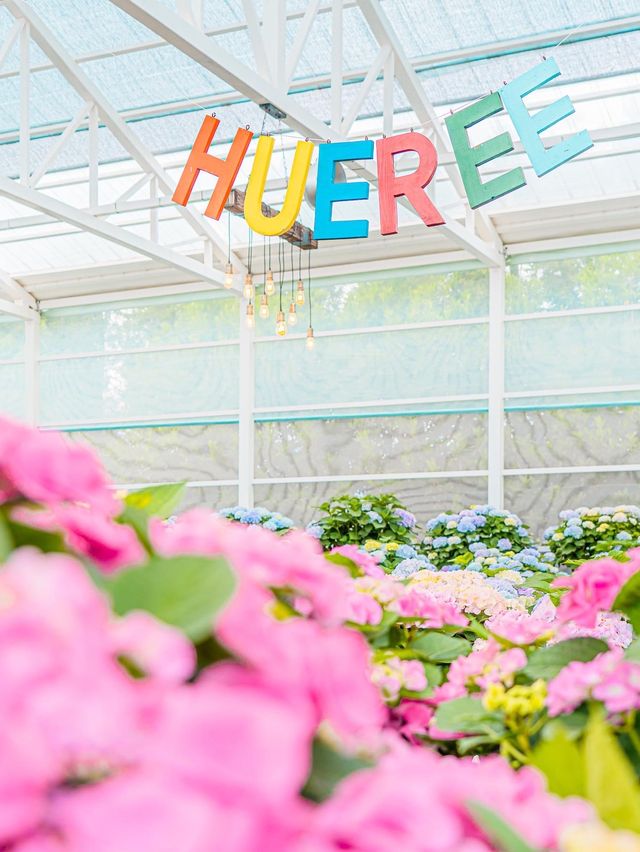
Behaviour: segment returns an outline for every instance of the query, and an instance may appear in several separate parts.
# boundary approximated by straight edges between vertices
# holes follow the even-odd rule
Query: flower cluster
[[[572,712],[589,698],[602,702],[609,714],[626,713],[640,709],[640,663],[625,660],[621,649],[614,649],[587,662],[572,661],[548,684],[548,709],[551,716]]]
[[[414,546],[397,542],[382,542],[370,539],[365,542],[363,550],[371,555],[386,572],[399,579],[406,579],[417,571],[434,568],[425,555],[419,552]]]
[[[272,512],[263,507],[249,508],[236,506],[220,509],[218,512],[221,516],[230,520],[249,525],[260,525],[267,529],[277,533],[283,534],[294,528],[294,521],[278,512]]]
[[[580,507],[574,510],[566,510],[559,513],[560,524],[545,531],[544,536],[560,563],[580,563],[608,552],[622,552],[640,544],[640,507],[633,505],[621,505],[614,507]]]
[[[469,507],[456,513],[442,513],[427,522],[426,526],[427,534],[423,540],[423,546],[429,559],[440,568],[451,563],[458,557],[466,557],[470,551],[470,544],[481,544],[488,548],[497,548],[500,552],[519,551],[532,544],[528,531],[519,517],[505,510],[499,510],[487,505]]]
[[[546,547],[527,547],[517,552],[511,549],[509,540],[499,541],[498,547],[488,547],[480,542],[473,543],[469,545],[470,556],[459,557],[453,565],[445,566],[449,571],[457,564],[469,570],[476,571],[482,571],[490,576],[505,570],[521,572],[525,576],[530,576],[536,572],[558,573],[558,568],[553,564],[555,559],[554,554]]]
[[[481,573],[462,569],[454,571],[425,571],[415,575],[411,581],[412,585],[421,586],[428,589],[438,596],[454,601],[463,612],[475,615],[489,616],[512,610],[523,611],[534,602],[530,592],[523,586],[524,578],[516,572],[507,572],[490,578]]]
[[[29,472],[13,472],[10,456],[18,448],[2,434],[0,477],[5,502],[0,508],[5,553],[16,545],[0,571],[0,712],[10,722],[0,730],[0,848],[17,852],[210,851],[223,841],[225,852],[306,852],[400,848],[428,852],[492,849],[491,832],[472,804],[477,803],[511,826],[527,844],[554,849],[568,828],[595,820],[592,806],[580,799],[560,799],[547,793],[542,775],[531,768],[517,773],[497,755],[479,764],[410,746],[390,723],[388,704],[421,698],[440,669],[407,654],[407,644],[426,634],[438,638],[443,627],[464,632],[469,622],[450,601],[423,584],[393,579],[362,551],[333,554],[360,569],[358,577],[324,556],[318,543],[299,530],[282,537],[256,523],[234,524],[204,509],[193,509],[169,524],[137,513],[131,527],[97,462],[64,442],[24,430],[31,449]],[[71,547],[58,522],[44,525],[42,515],[58,509],[85,509],[87,517],[127,530],[140,550],[112,576],[100,575],[63,550]],[[378,606],[404,636],[402,651],[385,648],[373,617],[356,629],[347,625],[357,594]],[[325,784],[326,759],[339,766],[333,790]],[[365,637],[377,629],[375,657]],[[87,562],[104,555],[97,543]]]
[[[374,539],[380,542],[395,542],[399,544],[409,544],[413,541],[416,524],[416,517],[405,508],[395,496],[388,494],[367,496],[359,494],[354,496],[344,495],[324,503],[319,508],[327,514],[308,525],[307,532],[319,540],[326,551],[344,544],[364,545],[367,540]]]

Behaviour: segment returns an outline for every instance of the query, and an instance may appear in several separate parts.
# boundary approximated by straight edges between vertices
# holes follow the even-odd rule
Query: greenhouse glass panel
[[[4,365],[0,364],[0,413],[23,419],[26,415],[25,382],[24,365],[20,364]]]
[[[22,358],[24,353],[25,333],[25,325],[24,321],[11,318],[0,314],[0,361],[5,360],[12,360]]]

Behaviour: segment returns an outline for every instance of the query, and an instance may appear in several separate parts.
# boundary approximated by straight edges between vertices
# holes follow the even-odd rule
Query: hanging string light
[[[299,245],[298,254],[299,258],[298,271],[298,277],[296,291],[296,305],[300,307],[304,306],[305,301],[304,284],[302,278],[302,250]]]
[[[297,321],[297,317],[294,286],[294,255],[293,244],[290,244],[291,260],[291,299],[288,314],[288,323],[292,326],[296,325]]]
[[[268,296],[266,291],[267,287],[266,254],[266,238],[263,238],[263,275],[264,273],[263,292],[260,299],[259,317],[263,319],[268,319],[270,311],[269,310],[269,303]]]
[[[231,212],[228,210],[228,258],[225,267],[224,287],[228,289],[233,286],[234,274],[234,268],[231,262]]]
[[[268,240],[268,267],[265,278],[265,293],[269,298],[275,294],[275,287],[272,269],[271,268],[271,237]]]
[[[245,299],[252,301],[254,294],[252,266],[253,232],[249,229],[248,254],[248,265],[243,288],[243,295]]]
[[[283,249],[281,241],[278,246],[279,276],[279,308],[276,319],[276,334],[282,337],[286,335],[287,331],[287,327],[283,310],[282,296],[283,280],[283,267],[282,263]]]
[[[314,333],[312,323],[312,310],[311,287],[311,251],[308,251],[308,293],[309,315],[309,325],[306,334],[306,346],[307,350],[313,350],[315,343]]]

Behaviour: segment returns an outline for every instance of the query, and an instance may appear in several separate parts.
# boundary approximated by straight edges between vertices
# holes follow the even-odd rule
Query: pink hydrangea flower
[[[90,505],[96,510],[108,515],[116,515],[119,505],[101,464],[93,452],[86,446],[72,443],[59,433],[35,430],[4,418],[0,418],[0,500],[22,496],[29,500],[49,506],[70,502],[78,502]]]
[[[469,655],[460,657],[453,661],[449,669],[447,681],[435,690],[432,699],[435,704],[466,695],[469,690],[484,691],[491,683],[502,683],[512,686],[514,674],[526,665],[527,657],[524,651],[520,648],[503,649],[494,638],[483,641],[478,641]]]
[[[427,688],[427,682],[423,665],[419,660],[402,659],[394,655],[378,663],[374,667],[371,677],[374,684],[380,689],[384,699],[391,703],[397,701],[401,690],[412,692],[420,692]]]
[[[346,620],[357,624],[368,625],[377,625],[382,621],[383,615],[383,610],[380,604],[374,598],[367,594],[356,591],[349,591],[347,598],[347,602]]]
[[[589,662],[574,661],[565,666],[559,674],[548,683],[547,705],[550,717],[572,712],[589,697],[602,701],[608,712],[612,714],[621,713],[640,708],[640,664],[624,661],[622,649],[616,649],[599,655]]]
[[[570,577],[560,577],[553,581],[553,587],[567,588],[568,592],[561,599],[557,613],[559,620],[589,627],[595,626],[599,612],[610,610],[619,591],[629,578],[640,569],[640,560],[636,556],[632,561],[624,563],[609,558],[588,562],[581,566]]]
[[[468,620],[453,603],[437,597],[424,588],[420,587],[405,588],[391,608],[396,611],[402,616],[422,619],[422,626],[428,628],[439,628],[447,625],[466,626]]]
[[[369,553],[360,550],[357,545],[348,544],[332,548],[330,552],[340,554],[351,560],[362,572],[365,575],[373,577],[382,577],[386,576],[384,571],[380,566],[375,558]]]
[[[391,712],[391,723],[396,730],[413,745],[419,745],[419,736],[426,736],[434,714],[433,708],[426,701],[403,699]]]
[[[534,643],[542,639],[551,637],[553,630],[548,620],[531,615],[527,612],[509,611],[491,617],[485,624],[486,630],[516,645],[526,645]]]
[[[97,513],[79,506],[65,506],[54,511],[56,523],[62,530],[69,548],[91,559],[102,571],[110,573],[126,567],[132,567],[143,563],[147,555],[133,528],[116,522]]]
[[[110,629],[110,636],[113,652],[116,656],[127,656],[146,674],[162,682],[169,683],[181,683],[187,680],[194,672],[196,664],[196,653],[192,644],[180,630],[169,625],[162,623],[145,611],[128,612],[128,614],[114,622]]]

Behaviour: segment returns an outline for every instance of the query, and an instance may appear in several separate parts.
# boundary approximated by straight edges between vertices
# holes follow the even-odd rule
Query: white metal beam
[[[504,406],[505,384],[505,328],[504,324],[505,302],[505,268],[489,269],[489,308],[488,411],[487,433],[488,447],[488,503],[494,507],[502,508],[504,500]]]
[[[28,25],[28,32],[42,50],[52,61],[68,82],[86,102],[94,104],[102,120],[120,143],[145,171],[156,176],[163,191],[171,194],[175,188],[164,169],[154,155],[141,143],[115,109],[84,71],[75,61],[46,24],[24,0],[5,0],[5,4],[16,18],[23,18]],[[197,233],[209,239],[222,264],[227,260],[227,245],[219,230],[201,215],[185,207],[180,207],[181,214]],[[23,155],[21,174],[26,181],[29,169],[23,176],[27,155]],[[243,272],[244,266],[238,257],[233,257],[234,264]],[[28,146],[30,131],[28,122],[24,138]],[[186,25],[192,31],[201,35],[193,25]],[[23,84],[29,86],[27,74]],[[23,132],[21,128],[21,141],[23,141]],[[25,27],[21,33],[24,37]],[[182,20],[174,15],[177,20]]]
[[[217,287],[223,285],[224,277],[222,272],[149,240],[108,222],[100,220],[90,214],[72,207],[40,191],[26,187],[15,181],[4,177],[0,177],[0,194],[18,203],[73,225],[82,230],[125,247],[135,252],[190,274]]]
[[[21,304],[33,309],[37,309],[36,301],[32,295],[20,284],[7,273],[0,268],[0,291],[4,291],[7,296],[13,301]]]
[[[361,11],[380,47],[386,46],[392,51],[394,58],[394,73],[407,97],[412,109],[424,127],[423,132],[428,136],[432,136],[439,155],[450,155],[452,150],[447,133],[441,120],[427,96],[419,78],[381,5],[379,0],[358,0]],[[466,200],[466,193],[458,170],[457,163],[445,162],[444,166],[460,198]],[[497,247],[502,248],[501,240],[488,215],[481,210],[476,217]]]
[[[38,315],[37,311],[16,302],[14,302],[0,298],[0,313],[5,313],[20,319],[29,320],[37,319]]]
[[[154,0],[111,0],[114,4],[215,75],[224,80],[255,103],[269,102],[285,112],[288,126],[305,137],[324,138],[334,141],[343,141],[344,137],[337,128],[330,127],[303,107],[299,102],[287,95],[282,88],[263,78],[188,24],[168,8]],[[451,219],[439,227],[439,231],[445,234],[457,245],[488,266],[500,266],[503,262],[502,254],[495,245],[484,240]],[[357,175],[373,185],[377,186],[377,174],[366,167],[358,165],[353,168]],[[21,2],[21,0],[8,0],[8,2]]]
[[[239,354],[238,417],[238,504],[247,507],[253,507],[254,502],[253,487],[255,458],[254,441],[255,426],[254,419],[255,397],[255,352],[254,329],[247,326],[243,301],[239,303]]]

